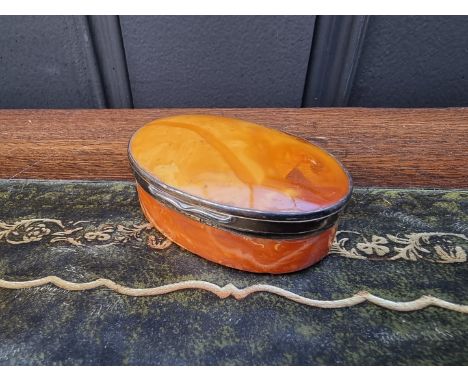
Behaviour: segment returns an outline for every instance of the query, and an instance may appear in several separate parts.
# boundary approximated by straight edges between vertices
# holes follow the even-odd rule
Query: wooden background
[[[211,108],[234,107],[467,107],[468,101],[468,16],[336,16],[332,15],[282,16],[134,16],[92,15],[16,16],[0,16],[0,108],[42,108],[46,109],[207,107]]]
[[[175,114],[206,113],[236,117],[267,125],[301,137],[318,144],[333,153],[349,170],[356,186],[399,187],[468,188],[468,157],[466,146],[468,135],[468,108],[430,109],[380,109],[338,108],[328,109],[314,108],[310,109],[145,109],[97,110],[0,110],[0,179],[79,179],[112,180],[132,179],[127,157],[127,144],[133,132],[151,120]]]

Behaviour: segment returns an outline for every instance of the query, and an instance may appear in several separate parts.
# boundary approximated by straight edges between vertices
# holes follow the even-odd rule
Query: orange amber
[[[183,115],[153,121],[137,131],[132,138],[129,147],[129,156],[137,179],[140,202],[146,217],[165,235],[184,248],[209,260],[231,267],[254,272],[285,273],[302,269],[318,261],[328,253],[336,231],[336,215],[342,210],[351,192],[350,178],[340,163],[323,149],[293,136],[256,124],[241,120],[207,115]]]

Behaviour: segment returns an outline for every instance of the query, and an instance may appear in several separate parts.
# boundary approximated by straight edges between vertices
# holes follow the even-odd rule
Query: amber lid
[[[314,220],[333,214],[342,208],[349,198],[352,186],[350,177],[342,165],[331,155],[317,146],[288,134],[243,120],[207,115],[181,115],[153,121],[138,130],[133,136],[129,145],[129,157],[138,181],[152,187],[152,194],[163,194],[189,207],[206,207],[209,212],[249,217],[255,219],[297,221]]]

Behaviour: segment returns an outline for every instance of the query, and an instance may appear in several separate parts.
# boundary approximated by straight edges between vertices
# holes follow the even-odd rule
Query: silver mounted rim
[[[217,228],[253,236],[263,236],[284,238],[305,236],[320,232],[329,228],[336,224],[339,215],[349,202],[353,187],[351,177],[346,169],[339,161],[334,158],[346,173],[349,184],[349,190],[346,196],[334,204],[325,208],[306,213],[288,212],[272,212],[234,207],[210,201],[187,193],[164,183],[140,167],[132,155],[130,148],[131,141],[130,139],[128,150],[129,161],[137,183],[148,193],[158,201],[168,207],[196,220]]]

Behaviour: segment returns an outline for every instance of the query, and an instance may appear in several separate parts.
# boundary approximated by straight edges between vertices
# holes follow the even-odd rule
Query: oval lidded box
[[[147,219],[168,238],[184,248],[204,258],[229,267],[258,273],[286,273],[306,268],[326,256],[335,236],[338,216],[349,200],[352,189],[351,178],[343,166],[331,155],[317,146],[288,134],[243,120],[210,115],[180,115],[152,121],[135,132],[129,143],[129,158],[136,180],[141,207]]]

